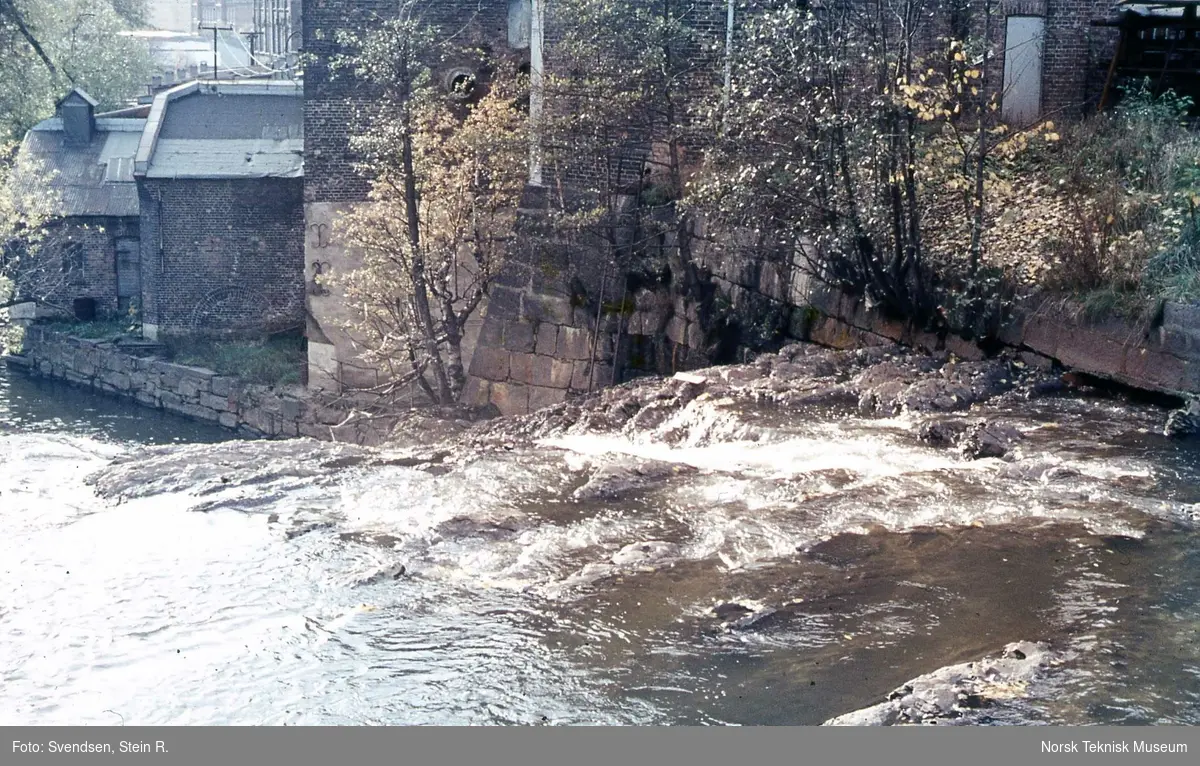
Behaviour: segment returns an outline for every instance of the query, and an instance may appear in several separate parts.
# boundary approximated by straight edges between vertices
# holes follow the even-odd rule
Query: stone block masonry
[[[32,374],[64,380],[102,393],[134,400],[141,405],[215,424],[252,438],[283,438],[303,436],[330,440],[334,435],[302,389],[279,391],[263,386],[244,384],[236,378],[220,375],[211,370],[175,364],[160,359],[135,355],[110,342],[81,339],[35,326],[27,329],[23,356],[18,359]]]
[[[1086,322],[1062,310],[1052,301],[1044,306],[1028,306],[1013,317],[1000,340],[1027,363],[1049,368],[1052,364],[1138,389],[1176,396],[1200,394],[1200,307],[1169,303],[1163,309],[1161,323],[1150,329],[1115,319],[1096,323]],[[861,299],[814,286],[806,295],[811,319],[804,331],[796,334],[800,339],[831,347],[847,349],[896,342],[926,351],[946,351],[965,359],[982,359],[985,353],[977,346],[953,335],[942,338],[905,323],[886,318],[866,308]]]

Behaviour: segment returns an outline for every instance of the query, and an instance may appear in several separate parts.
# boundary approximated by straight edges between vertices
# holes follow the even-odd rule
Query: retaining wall
[[[1083,320],[1053,301],[1020,310],[999,339],[1004,345],[1022,352],[1027,362],[1047,366],[1053,364],[1139,389],[1179,396],[1200,394],[1200,306],[1166,303],[1156,321],[1140,325],[1118,318],[1099,321]],[[802,339],[837,348],[896,342],[929,351],[948,351],[966,359],[980,359],[984,354],[978,346],[953,336],[943,338],[917,330],[910,324],[885,318],[866,308],[862,300],[828,291],[811,290],[807,296],[810,320]]]
[[[103,393],[133,400],[139,404],[221,426],[251,438],[283,438],[303,436],[326,440],[363,442],[369,440],[361,430],[334,427],[345,418],[345,413],[308,396],[301,385],[278,389],[252,384],[202,368],[177,364],[146,354],[145,346],[122,347],[117,342],[77,338],[36,326],[26,328],[23,354],[8,360],[28,370],[31,374],[60,379]]]

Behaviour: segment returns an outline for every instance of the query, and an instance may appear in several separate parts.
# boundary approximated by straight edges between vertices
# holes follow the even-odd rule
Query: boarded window
[[[532,8],[531,0],[510,0],[508,11],[508,39],[510,47],[517,50],[529,48],[531,43],[531,30]]]
[[[130,238],[121,238],[116,241],[116,262],[118,297],[118,310],[123,314],[128,313],[139,303],[141,296],[141,265],[139,240]]]
[[[1033,124],[1041,115],[1044,33],[1045,19],[1037,16],[1011,16],[1007,18],[1003,80],[1002,117],[1007,122],[1021,126]]]

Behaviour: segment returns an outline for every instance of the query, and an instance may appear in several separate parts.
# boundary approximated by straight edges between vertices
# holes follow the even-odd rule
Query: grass
[[[1095,323],[1114,318],[1119,318],[1137,321],[1142,319],[1152,302],[1151,298],[1138,292],[1132,292],[1112,286],[1105,286],[1082,294],[1078,300],[1077,315],[1086,321]]]
[[[46,329],[74,337],[92,340],[105,339],[127,334],[130,330],[129,322],[114,320],[95,320],[86,322],[52,322],[41,325]]]
[[[166,342],[174,363],[211,369],[222,375],[236,377],[248,383],[273,386],[299,384],[301,380],[301,371],[306,361],[304,338],[296,336],[275,336],[260,340],[229,340],[171,339]]]

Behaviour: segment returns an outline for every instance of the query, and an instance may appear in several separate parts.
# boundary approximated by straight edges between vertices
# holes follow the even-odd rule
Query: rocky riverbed
[[[373,449],[303,440],[106,448],[68,468],[39,434],[22,433],[9,443],[69,477],[41,488],[41,505],[16,503],[32,520],[0,550],[15,562],[8,573],[54,592],[54,610],[107,615],[111,641],[83,641],[92,659],[56,675],[57,691],[28,676],[5,678],[7,690],[75,712],[89,705],[87,668],[98,662],[186,675],[179,701],[256,699],[233,717],[206,703],[200,716],[134,701],[135,683],[121,711],[140,721],[522,723],[865,723],[1200,722],[1200,550],[1195,529],[1200,498],[1200,453],[1162,434],[1167,410],[1094,389],[1010,357],[974,363],[880,347],[847,353],[794,345],[749,364],[639,380],[523,417],[488,419],[458,411],[413,413],[386,448]],[[82,634],[17,604],[1,604],[0,637],[16,653],[71,646]],[[207,638],[193,668],[153,660],[173,643],[133,637],[195,618]],[[58,567],[102,572],[105,589],[83,610]],[[121,558],[54,540],[77,526],[92,540],[110,541],[129,525]],[[132,592],[152,600],[163,620],[128,615]],[[46,499],[62,496],[81,511],[49,512]],[[52,722],[56,713],[21,701],[25,715]],[[221,628],[253,651],[235,659]]]

